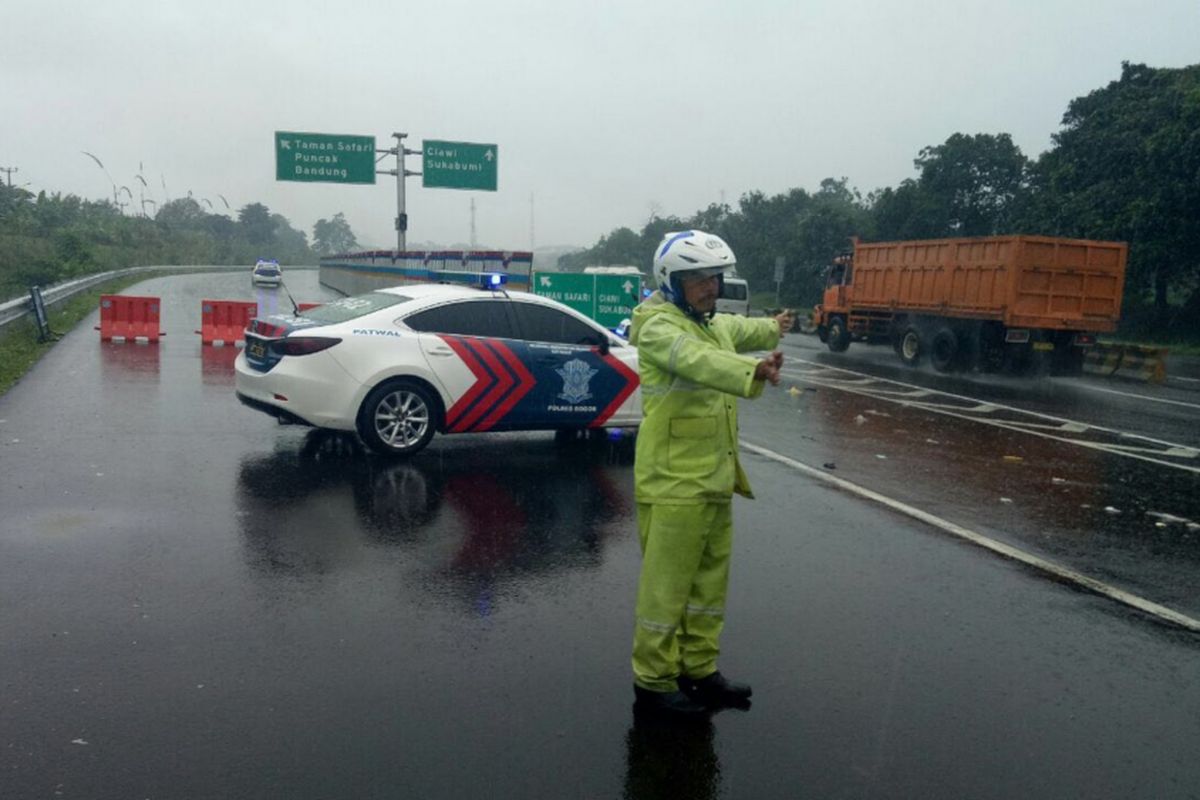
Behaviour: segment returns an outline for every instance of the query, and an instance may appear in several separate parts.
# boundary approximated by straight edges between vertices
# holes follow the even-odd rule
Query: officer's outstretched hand
[[[779,326],[781,335],[791,331],[795,323],[795,316],[792,309],[784,309],[781,313],[777,314],[774,318]]]
[[[772,385],[779,385],[781,380],[780,373],[783,363],[783,354],[779,351],[775,351],[759,362],[756,368],[754,377],[756,379],[769,381]]]

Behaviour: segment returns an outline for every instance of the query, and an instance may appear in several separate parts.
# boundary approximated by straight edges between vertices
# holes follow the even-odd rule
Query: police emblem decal
[[[579,359],[572,359],[564,364],[561,368],[555,370],[563,379],[563,391],[557,396],[568,403],[578,404],[592,397],[589,388],[590,379],[599,371],[590,367],[587,363]]]

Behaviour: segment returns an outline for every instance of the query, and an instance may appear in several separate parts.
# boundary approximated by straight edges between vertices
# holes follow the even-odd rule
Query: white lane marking
[[[1200,404],[1155,397],[1129,392],[1102,387],[1094,386],[1084,383],[1073,383],[1072,386],[1077,386],[1085,388],[1089,390],[1124,396],[1138,399],[1167,404],[1177,405],[1191,408],[1200,409]]]
[[[831,371],[862,375],[856,371],[824,365],[800,359],[794,360],[817,368],[804,371],[784,370],[781,374],[787,377],[882,400],[993,426],[1030,434],[1139,459],[1162,465],[1199,473],[1200,469],[1188,466],[1137,455],[1120,446],[1110,447],[1104,444],[1048,435],[1027,428],[1031,423],[1014,420],[985,419],[975,415],[981,412],[989,414],[999,410],[1046,420],[1057,423],[1053,428],[1066,432],[1092,431],[1109,434],[1124,440],[1135,440],[1161,446],[1157,452],[1161,455],[1183,452],[1185,458],[1193,448],[1176,443],[1100,426],[1095,426],[1046,414],[947,392],[935,392],[946,397],[960,400],[973,405],[960,407],[940,403],[914,402],[890,395],[887,391],[859,388],[850,381],[826,375]],[[911,384],[884,378],[873,378],[874,382],[916,388]],[[859,378],[854,384],[862,384]]]
[[[1030,429],[1031,423],[1017,421],[979,418],[968,414],[945,410],[936,411],[947,416],[1009,430],[1014,432],[1037,436],[1064,443],[1101,451],[1200,474],[1200,468],[1141,455],[1138,451],[1168,456],[1182,453],[1184,457],[1193,457],[1196,453],[1195,449],[1180,445],[1161,444],[1168,445],[1170,449],[1166,450],[1134,447],[1130,445],[1109,444],[1053,435]],[[1096,427],[1091,430],[1118,433],[1121,437],[1137,438],[1146,438]],[[910,404],[920,408],[922,404]]]
[[[880,504],[1010,559],[1029,566],[1057,579],[1106,597],[1167,622],[1194,632],[1200,632],[1200,620],[1095,579],[1077,571],[1019,549],[872,490],[797,461],[767,448],[743,440],[740,445],[745,449],[828,483],[848,492]]]
[[[1176,376],[1170,376],[1167,380],[1174,380],[1192,382],[1200,382],[1200,379]]]

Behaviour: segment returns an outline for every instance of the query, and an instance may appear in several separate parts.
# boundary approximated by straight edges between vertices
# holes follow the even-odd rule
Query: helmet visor
[[[707,267],[677,272],[679,279],[685,281],[699,279],[704,279],[725,273],[732,265],[723,265],[721,266]]]

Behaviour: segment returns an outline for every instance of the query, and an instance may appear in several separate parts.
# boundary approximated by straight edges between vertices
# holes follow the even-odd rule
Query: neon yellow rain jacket
[[[644,416],[638,433],[635,463],[636,502],[665,504],[730,503],[733,492],[753,498],[737,452],[738,434],[736,397],[758,397],[765,383],[753,377],[759,359],[738,353],[774,349],[781,335],[773,317],[754,319],[721,313],[702,326],[665,298],[660,290],[633,310],[630,340],[638,349],[640,380]]]

